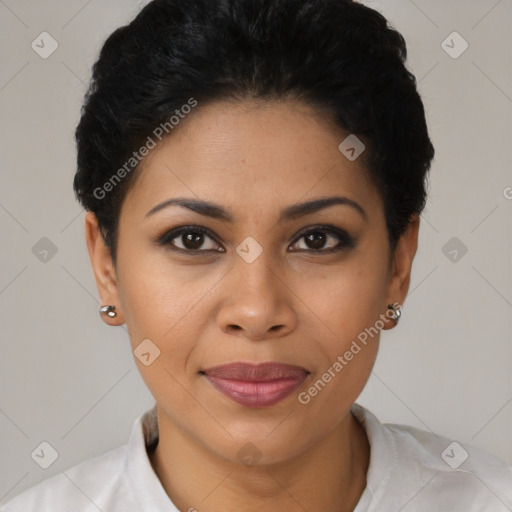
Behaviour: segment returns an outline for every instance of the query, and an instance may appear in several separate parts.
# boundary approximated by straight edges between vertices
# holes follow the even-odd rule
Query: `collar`
[[[158,442],[158,424],[155,404],[152,408],[148,410],[136,419],[133,424],[128,444],[127,458],[125,467],[130,486],[136,500],[141,504],[141,510],[179,512],[166,493],[158,477],[154,471],[149,458],[149,454],[156,446]]]
[[[350,411],[359,422],[365,431],[370,445],[370,459],[367,474],[367,484],[355,509],[354,512],[365,512],[370,509],[370,504],[375,502],[386,487],[391,477],[398,462],[396,444],[395,440],[387,428],[378,419],[375,415],[361,405],[354,403],[351,408]]]

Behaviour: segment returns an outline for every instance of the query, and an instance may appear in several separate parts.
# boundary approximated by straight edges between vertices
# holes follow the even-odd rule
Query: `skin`
[[[411,267],[417,247],[419,218],[414,216],[392,255],[389,250],[382,198],[365,173],[362,157],[350,162],[337,148],[347,135],[298,101],[287,100],[268,102],[214,103],[195,110],[163,144],[150,152],[134,186],[125,197],[120,215],[117,262],[113,262],[102,238],[93,212],[86,215],[86,240],[102,304],[116,305],[117,318],[103,317],[110,326],[126,323],[133,350],[146,338],[159,347],[161,354],[149,367],[135,359],[144,380],[156,401],[160,441],[150,460],[166,492],[180,510],[219,511],[353,511],[365,487],[371,449],[363,428],[349,410],[368,380],[378,351],[378,334],[306,405],[297,400],[299,392],[309,389],[366,328],[374,325],[390,303],[403,304],[409,287]],[[273,406],[252,409],[234,402],[219,392],[199,373],[201,369],[237,361],[250,362],[277,361],[305,367],[311,375],[295,393]],[[357,240],[354,247],[344,247],[337,253],[317,252],[298,231],[321,223],[338,227]],[[211,201],[232,211],[233,223],[207,217],[179,206],[170,206],[146,218],[146,213],[162,201],[180,196]],[[366,211],[366,218],[349,205],[335,205],[293,220],[277,223],[282,209],[296,203],[332,196],[345,196],[356,202]],[[210,229],[215,238],[205,235],[197,256],[170,250],[171,243],[187,251],[182,235],[162,247],[154,239],[170,230],[190,223]],[[248,264],[235,250],[247,236],[254,238],[264,250],[254,262]],[[256,446],[261,457],[255,465],[245,466],[236,453],[249,442]],[[319,251],[338,245],[337,235],[322,231],[327,237]],[[388,320],[383,329],[393,328],[394,323]],[[222,247],[225,252],[205,251]]]

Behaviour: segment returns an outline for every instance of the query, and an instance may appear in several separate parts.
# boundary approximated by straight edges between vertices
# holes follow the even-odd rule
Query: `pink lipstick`
[[[212,385],[222,393],[236,402],[248,407],[263,407],[272,405],[282,400],[291,394],[302,384],[310,373],[303,368],[282,363],[266,362],[257,365],[240,362],[236,362],[201,371]]]

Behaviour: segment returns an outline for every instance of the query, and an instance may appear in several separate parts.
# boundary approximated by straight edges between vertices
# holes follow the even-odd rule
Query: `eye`
[[[333,226],[323,225],[313,227],[309,228],[305,231],[301,232],[294,245],[296,245],[297,241],[304,240],[305,244],[305,248],[299,248],[300,251],[304,250],[310,252],[324,252],[329,253],[336,252],[349,247],[354,247],[355,241],[347,232]],[[333,246],[324,246],[333,240],[338,242]],[[291,251],[295,251],[298,249],[294,249]]]
[[[200,226],[185,226],[180,228],[169,231],[157,240],[160,245],[166,246],[170,246],[171,249],[184,252],[192,252],[196,251],[203,252],[208,252],[212,251],[219,252],[226,252],[221,248],[215,248],[215,246],[219,247],[219,245],[210,234],[208,230]],[[204,249],[205,239],[209,239],[213,243],[207,243]]]

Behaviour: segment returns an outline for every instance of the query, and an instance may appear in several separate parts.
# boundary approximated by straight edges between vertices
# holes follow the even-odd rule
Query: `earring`
[[[115,306],[111,305],[107,305],[105,306],[101,306],[99,309],[99,311],[101,315],[105,315],[106,314],[107,316],[112,318],[117,316],[117,314],[115,310]]]
[[[392,319],[397,323],[401,316],[401,307],[399,304],[396,308],[394,304],[389,304],[388,307],[388,312],[389,310],[388,316]]]

